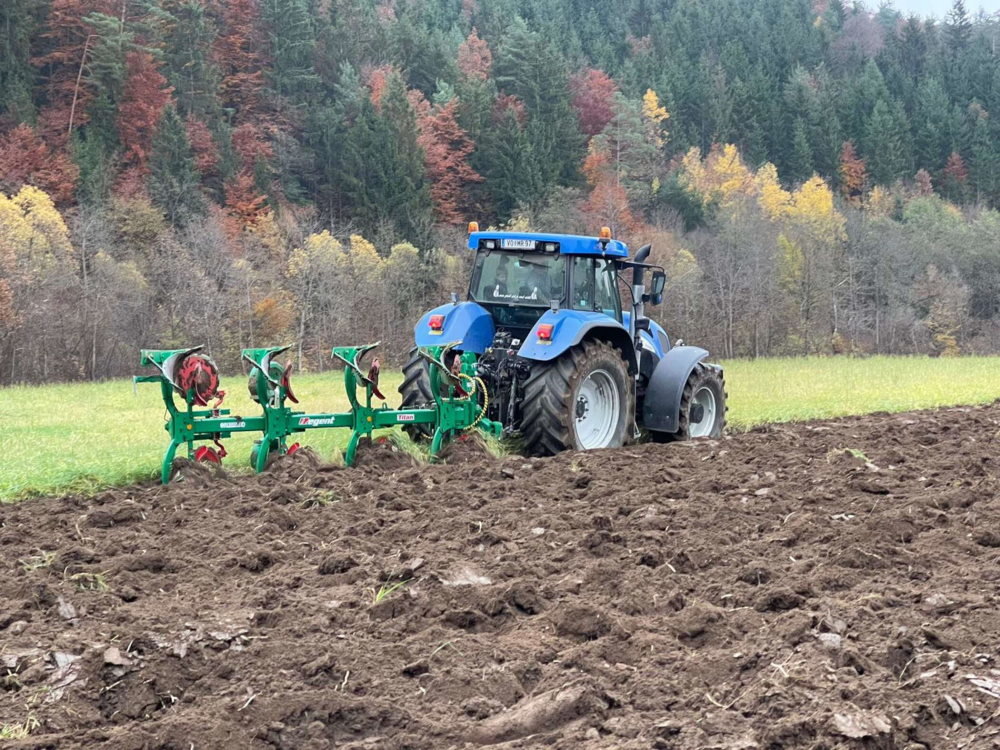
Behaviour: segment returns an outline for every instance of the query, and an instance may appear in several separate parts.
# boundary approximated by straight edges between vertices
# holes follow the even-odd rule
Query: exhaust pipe
[[[640,318],[644,316],[644,306],[643,302],[644,290],[644,275],[645,269],[640,267],[634,267],[632,283],[633,307],[631,323],[631,333],[637,346],[639,342],[637,323]],[[635,263],[644,263],[650,254],[652,245],[648,244],[641,247],[638,251],[634,259]]]

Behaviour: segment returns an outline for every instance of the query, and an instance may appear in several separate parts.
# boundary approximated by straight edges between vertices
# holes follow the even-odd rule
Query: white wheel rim
[[[610,445],[616,431],[621,408],[619,391],[612,376],[606,370],[600,369],[592,372],[583,380],[578,389],[573,408],[576,435],[578,444],[583,449],[603,448]]]
[[[716,420],[717,404],[714,392],[708,386],[703,386],[695,393],[691,403],[689,415],[693,416],[700,415],[700,421],[689,420],[689,436],[692,438],[707,437],[711,436]]]

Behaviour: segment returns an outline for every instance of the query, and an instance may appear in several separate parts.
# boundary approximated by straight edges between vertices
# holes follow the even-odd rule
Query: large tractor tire
[[[716,439],[722,436],[725,427],[728,408],[723,374],[719,368],[699,363],[690,374],[683,390],[678,419],[678,431],[674,433],[650,432],[653,442],[661,443],[702,438]]]
[[[605,342],[587,341],[570,349],[553,362],[535,364],[525,385],[523,402],[521,406],[521,430],[526,451],[533,455],[552,455],[567,449],[589,449],[621,447],[631,438],[634,422],[634,382],[619,351]]]
[[[434,400],[430,385],[429,366],[426,360],[419,355],[415,347],[410,353],[409,359],[403,368],[403,381],[398,390],[402,397],[401,409],[415,408],[433,408]],[[430,438],[433,433],[432,426],[424,424],[404,425],[403,430],[412,440],[417,441]]]

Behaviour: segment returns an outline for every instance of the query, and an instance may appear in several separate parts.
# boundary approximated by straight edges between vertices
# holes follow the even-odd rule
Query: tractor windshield
[[[518,253],[492,251],[478,253],[471,286],[471,296],[476,302],[525,306],[548,307],[553,300],[562,301],[565,294],[565,260],[560,254]]]

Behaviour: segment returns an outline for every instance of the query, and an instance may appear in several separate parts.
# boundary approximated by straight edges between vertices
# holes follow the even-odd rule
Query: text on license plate
[[[534,240],[526,239],[501,239],[501,249],[522,250],[534,250],[536,244]]]

